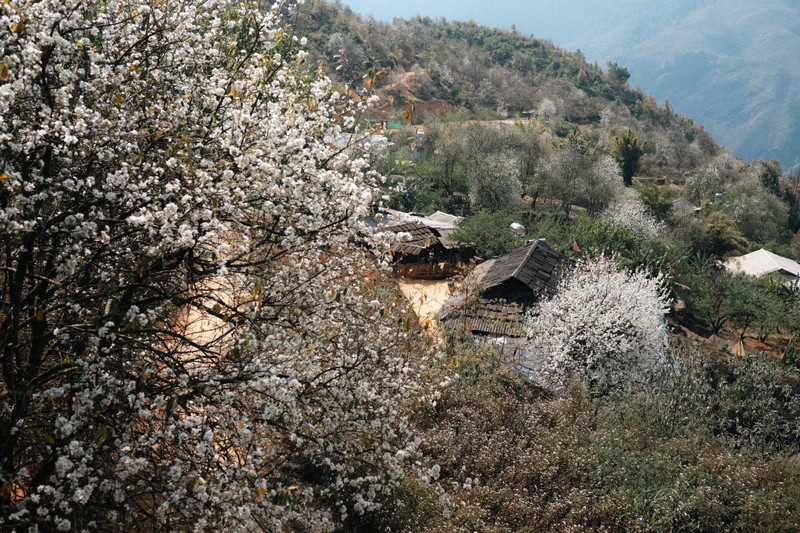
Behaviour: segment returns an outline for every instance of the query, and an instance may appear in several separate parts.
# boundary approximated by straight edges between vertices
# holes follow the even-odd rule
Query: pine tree
[[[646,146],[646,141],[641,141],[629,128],[623,135],[619,136],[614,139],[614,145],[611,152],[614,157],[622,169],[624,185],[631,186],[633,177],[638,169],[640,161]]]

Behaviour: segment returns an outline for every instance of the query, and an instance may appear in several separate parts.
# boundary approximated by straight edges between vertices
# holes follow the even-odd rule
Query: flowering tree
[[[512,208],[520,204],[523,190],[522,184],[520,180],[520,173],[519,162],[513,153],[503,151],[503,152],[486,155],[483,159],[475,163],[470,170],[470,200],[474,205],[487,208],[493,211]]]
[[[585,174],[581,175],[578,184],[579,188],[577,202],[586,208],[591,215],[595,214],[604,209],[622,193],[623,187],[619,184],[620,168],[610,156],[600,155],[594,162]]]
[[[664,224],[656,219],[649,211],[646,205],[639,197],[636,192],[625,194],[615,205],[608,209],[604,214],[611,224],[615,226],[629,228],[634,234],[645,242],[650,242],[657,238],[663,230]]]
[[[527,327],[528,344],[526,365],[536,370],[536,376],[543,385],[554,390],[561,390],[574,380],[579,380],[595,392],[604,393],[618,388],[626,382],[638,379],[663,357],[666,329],[664,317],[668,307],[664,276],[652,277],[642,271],[630,272],[618,269],[610,259],[602,258],[596,261],[583,262],[569,275],[563,279],[558,290],[553,298],[540,304],[529,317]]]
[[[722,209],[730,215],[736,226],[747,239],[757,242],[767,242],[786,233],[790,212],[789,207],[777,196],[768,190],[759,182],[752,180],[742,180],[729,188],[722,202]]]
[[[699,172],[694,174],[687,179],[685,186],[685,194],[686,198],[698,205],[703,205],[714,198],[714,194],[722,191],[724,185],[717,167],[710,166],[703,169]]]
[[[577,132],[573,132],[566,139],[560,140],[554,145],[556,149],[549,160],[540,165],[539,171],[547,194],[552,198],[559,200],[566,217],[570,214],[573,204],[579,204],[587,208],[591,215],[601,211],[619,194],[621,187],[618,183],[619,177],[619,167],[610,157],[600,156],[591,144]]]
[[[372,199],[364,159],[345,155],[326,141],[354,124],[346,104],[323,76],[303,69],[305,55],[280,17],[293,9],[281,3],[265,11],[257,3],[216,0],[82,2],[75,0],[21,1],[0,6],[0,154],[0,514],[4,527],[78,529],[282,528],[284,524],[325,529],[344,514],[370,509],[383,490],[401,477],[416,442],[407,428],[402,406],[418,397],[417,378],[423,361],[409,357],[414,337],[401,328],[378,282],[368,283],[372,255],[358,242],[357,219]]]

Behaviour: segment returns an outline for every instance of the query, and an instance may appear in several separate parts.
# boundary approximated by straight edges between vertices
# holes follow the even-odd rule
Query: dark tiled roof
[[[524,322],[526,309],[537,300],[541,294],[555,290],[558,280],[558,270],[568,265],[568,258],[552,249],[542,241],[534,241],[521,248],[478,265],[464,282],[465,287],[472,288],[484,294],[491,293],[491,289],[502,286],[504,291],[525,291],[524,286],[531,290],[526,294],[520,294],[520,304],[497,299],[480,298],[474,295],[455,297],[447,301],[438,315],[445,326],[452,329],[462,327],[470,332],[496,335],[508,337],[520,337],[524,335]],[[514,295],[508,295],[515,299]]]
[[[464,249],[461,246],[448,240],[442,231],[418,221],[414,221],[401,224],[383,227],[381,231],[386,231],[396,233],[407,233],[411,236],[408,239],[397,242],[392,245],[391,249],[395,252],[412,255],[418,255],[437,243],[446,249]],[[445,230],[446,234],[450,232]]]
[[[381,228],[385,231],[389,231],[395,233],[407,233],[411,236],[407,239],[397,242],[392,245],[392,250],[403,254],[418,255],[435,243],[440,241],[440,237],[437,231],[417,221]]]
[[[524,335],[524,325],[525,309],[517,304],[484,299],[474,299],[462,306],[453,306],[440,314],[440,319],[447,329],[463,328],[469,332],[491,334],[508,337],[520,337]]]
[[[565,262],[568,258],[555,251],[542,241],[537,240],[509,253],[490,260],[478,265],[471,275],[471,282],[475,283],[484,291],[500,285],[512,278],[516,279],[529,287],[536,293],[545,289],[554,289],[558,278],[554,274],[559,264]]]

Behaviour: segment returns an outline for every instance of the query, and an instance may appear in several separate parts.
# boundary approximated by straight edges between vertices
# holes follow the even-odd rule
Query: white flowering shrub
[[[0,516],[4,527],[19,529],[280,530],[286,527],[326,530],[348,513],[364,512],[405,473],[417,442],[408,429],[403,407],[421,396],[418,381],[423,356],[413,356],[413,333],[397,327],[397,314],[375,281],[368,247],[358,246],[357,217],[364,215],[372,196],[365,160],[347,155],[327,142],[354,125],[351,111],[324,76],[305,70],[298,40],[280,20],[293,6],[214,0],[99,2],[22,0],[0,5],[0,345]]]
[[[503,151],[499,153],[487,155],[473,166],[470,171],[470,201],[476,206],[494,211],[511,208],[521,203],[523,188],[520,178],[520,167],[518,158],[509,151]]]
[[[610,259],[602,258],[598,260],[579,263],[576,269],[563,279],[553,298],[540,304],[528,318],[527,329],[528,342],[524,364],[535,371],[535,378],[545,387],[556,391],[563,390],[576,380],[582,382],[594,392],[605,393],[618,389],[626,382],[638,380],[663,358],[667,332],[664,318],[669,303],[663,275],[653,277],[642,271],[631,272],[618,269]]]
[[[723,200],[722,207],[726,213],[730,215],[736,226],[748,240],[758,242],[766,242],[785,232],[789,215],[789,208],[781,199],[770,192],[760,183],[754,180],[743,180],[731,186]]]
[[[709,166],[692,175],[686,180],[684,194],[687,199],[697,205],[704,205],[708,202],[714,200],[715,194],[723,192],[724,185],[718,169],[714,166]]]
[[[651,242],[657,238],[663,230],[665,224],[657,220],[648,210],[646,205],[642,202],[637,193],[633,192],[631,194],[627,194],[611,207],[605,211],[604,216],[612,225],[619,227],[625,227],[629,229],[645,243]]]
[[[611,156],[602,155],[592,164],[590,170],[585,174],[579,176],[578,185],[578,203],[586,207],[591,214],[597,213],[606,207],[625,191],[622,181],[620,166]]]

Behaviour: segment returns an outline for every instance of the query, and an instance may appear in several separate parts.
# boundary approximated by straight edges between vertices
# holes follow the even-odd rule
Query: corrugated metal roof
[[[463,217],[461,217],[439,211],[437,211],[431,215],[422,218],[422,222],[432,227],[436,227],[438,229],[447,229],[452,230],[457,228]]]
[[[417,213],[410,213],[386,208],[382,210],[385,214],[388,220],[396,221],[401,223],[412,222],[421,222],[427,226],[435,228],[438,230],[453,230],[457,228],[463,217],[458,216],[438,211],[427,217]]]

